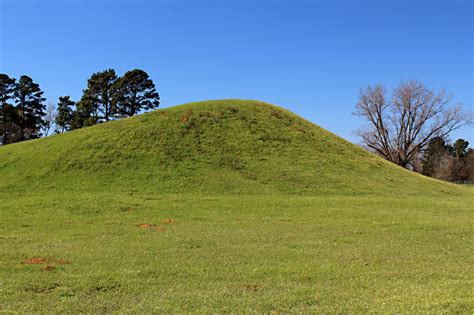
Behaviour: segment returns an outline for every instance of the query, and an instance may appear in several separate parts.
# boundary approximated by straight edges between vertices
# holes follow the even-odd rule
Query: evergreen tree
[[[123,117],[133,116],[143,110],[150,110],[158,107],[160,103],[160,98],[153,82],[145,71],[139,69],[135,69],[125,73],[116,83],[114,87],[113,103],[118,116]]]
[[[30,77],[23,75],[19,79],[15,93],[16,107],[18,114],[18,124],[20,131],[20,136],[19,141],[37,138],[40,136],[41,127],[44,122],[43,118],[45,114],[46,107],[44,103],[43,93],[37,83],[34,83]]]
[[[458,181],[466,181],[469,177],[469,171],[470,165],[467,164],[471,161],[468,159],[466,159],[470,149],[468,148],[469,142],[463,139],[459,139],[454,142],[452,149],[453,159],[452,172],[452,176],[453,180]]]
[[[431,140],[428,145],[427,149],[425,150],[424,157],[422,161],[423,174],[428,176],[435,177],[435,176],[443,161],[447,155],[446,154],[449,150],[446,144],[444,139],[440,137],[436,137]]]
[[[100,118],[98,109],[97,104],[93,99],[88,90],[85,90],[83,95],[80,100],[76,104],[76,110],[73,114],[71,125],[71,129],[78,129],[94,125],[100,122]]]
[[[468,150],[469,142],[463,139],[459,139],[455,141],[452,147],[454,155],[457,158],[462,158],[467,154]]]
[[[452,146],[446,143],[442,138],[438,137],[433,139],[429,144],[427,149],[424,153],[424,157],[422,161],[423,169],[423,174],[431,177],[451,181],[460,181],[473,180],[472,176],[474,167],[473,162],[472,149],[468,149],[469,143],[463,139],[456,140]]]
[[[14,93],[16,89],[16,83],[14,78],[10,78],[7,74],[0,74],[0,131],[1,143],[4,145],[10,142],[9,141],[8,137],[11,130],[10,126],[13,122],[14,114],[14,109],[11,101],[14,97]]]
[[[70,99],[70,96],[61,96],[58,103],[57,110],[57,115],[55,120],[57,127],[61,133],[71,129],[72,122],[74,115],[73,105],[75,107],[75,102]]]
[[[117,77],[113,69],[109,69],[104,71],[95,73],[89,78],[86,90],[84,90],[83,96],[79,102],[82,109],[82,114],[89,117],[83,117],[85,125],[99,123],[104,121],[108,121],[113,118],[115,112],[112,103],[112,86],[117,82]]]

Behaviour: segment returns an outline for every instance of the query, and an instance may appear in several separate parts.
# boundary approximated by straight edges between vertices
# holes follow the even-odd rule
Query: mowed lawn
[[[451,198],[348,196],[241,195],[159,194],[57,193],[17,194],[0,197],[0,312],[75,313],[133,312],[190,313],[300,313],[364,313],[368,312],[387,313],[473,313],[473,194],[457,195]]]

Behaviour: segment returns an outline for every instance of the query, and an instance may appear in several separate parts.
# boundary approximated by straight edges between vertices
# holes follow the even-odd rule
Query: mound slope
[[[85,191],[109,190],[127,193],[143,192],[164,193],[241,193],[258,194],[284,193],[293,194],[366,194],[389,195],[426,194],[450,194],[465,191],[459,187],[417,175],[394,165],[281,108],[258,101],[230,100],[191,103],[42,139],[0,147],[0,192],[55,190],[60,191],[80,190]]]

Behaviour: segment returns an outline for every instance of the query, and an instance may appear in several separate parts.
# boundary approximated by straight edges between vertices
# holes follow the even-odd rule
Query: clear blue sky
[[[379,82],[391,88],[402,80],[416,79],[435,89],[444,88],[455,95],[455,99],[471,110],[474,104],[473,59],[473,0],[463,0],[337,1],[178,1],[102,1],[82,0],[44,1],[0,0],[0,71],[16,77],[26,73],[40,83],[49,101],[56,102],[59,95],[71,95],[74,100],[79,98],[91,73],[113,67],[120,75],[132,68],[142,68],[150,74],[161,94],[163,107],[199,100],[227,98],[258,99],[282,106],[353,142],[359,141],[352,133],[362,122],[351,115],[357,101],[360,88]],[[454,134],[453,138],[464,137],[474,145],[473,128],[465,128]]]

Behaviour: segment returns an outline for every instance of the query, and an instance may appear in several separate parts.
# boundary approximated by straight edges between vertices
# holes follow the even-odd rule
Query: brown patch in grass
[[[71,262],[67,260],[63,259],[59,259],[57,260],[56,260],[55,264],[59,265],[63,265],[70,264]]]
[[[43,271],[52,271],[56,268],[52,265],[45,265],[47,266],[42,266],[41,269]]]
[[[154,226],[153,224],[147,223],[144,223],[140,224],[135,225],[140,228],[150,228]]]
[[[31,258],[24,261],[22,262],[25,264],[41,264],[47,261],[49,259],[41,257],[36,257],[38,258]]]
[[[279,118],[281,118],[281,111],[279,110],[272,110],[271,113],[272,116]]]
[[[245,284],[241,287],[244,289],[248,291],[254,291],[252,292],[258,291],[259,287],[258,285],[254,284]]]
[[[181,116],[179,120],[180,120],[181,123],[185,123],[189,121],[189,117],[186,115],[182,116]]]
[[[177,222],[176,220],[172,219],[167,219],[163,221],[163,223],[168,224],[173,224]]]

